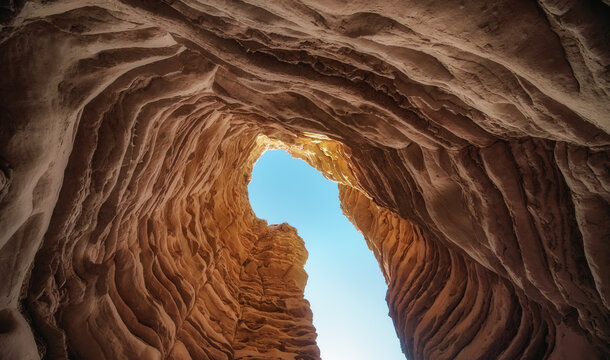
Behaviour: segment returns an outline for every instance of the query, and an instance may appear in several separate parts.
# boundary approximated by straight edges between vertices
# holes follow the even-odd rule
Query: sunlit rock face
[[[0,70],[0,359],[319,359],[309,303],[303,298],[306,253],[302,241],[289,225],[269,226],[254,216],[246,194],[253,161],[268,147],[283,147],[340,183],[343,210],[365,236],[389,284],[387,300],[404,352],[411,359],[541,359],[604,358],[610,351],[610,76],[609,7],[600,1],[465,1],[449,6],[443,1],[379,1],[235,2],[183,0],[163,1],[9,1],[1,11]]]

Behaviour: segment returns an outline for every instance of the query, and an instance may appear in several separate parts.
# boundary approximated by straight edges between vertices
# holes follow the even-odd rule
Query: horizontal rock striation
[[[315,329],[312,325],[312,315],[308,301],[303,299],[303,293],[308,276],[303,269],[307,256],[302,239],[298,237],[296,230],[286,224],[270,226],[267,232],[261,235],[252,250],[253,255],[243,264],[240,276],[240,302],[241,306],[240,321],[235,333],[233,345],[235,359],[287,358],[296,359],[319,359],[319,350],[315,342]]]
[[[293,229],[286,225],[270,226],[256,218],[248,203],[247,186],[253,163],[266,148],[283,147],[340,184],[343,210],[365,236],[389,284],[387,301],[405,354],[412,359],[524,359],[605,358],[610,352],[610,77],[609,7],[602,1],[463,1],[453,6],[434,1],[378,2],[304,1],[273,2],[68,0],[59,2],[10,0],[0,13],[0,273],[0,359],[166,359],[319,359],[311,312],[304,298],[306,250]]]
[[[552,355],[564,358],[595,358],[600,355],[591,350],[587,340],[575,334],[573,329],[563,324],[557,327],[552,320],[553,314],[539,304],[529,299],[519,288],[478,263],[471,261],[459,252],[450,250],[433,241],[417,226],[386,209],[380,208],[360,192],[348,187],[341,187],[341,200],[345,213],[364,235],[370,248],[378,260],[389,287],[387,300],[404,352],[409,359],[515,359],[519,358],[536,359],[548,358]]]

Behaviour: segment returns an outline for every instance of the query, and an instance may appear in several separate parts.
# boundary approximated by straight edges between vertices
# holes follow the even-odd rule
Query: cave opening
[[[323,177],[320,172],[302,160],[294,158],[283,150],[268,150],[262,154],[253,168],[252,179],[248,186],[250,203],[256,215],[272,224],[287,223],[297,228],[299,234],[303,239],[309,255],[305,268],[309,277],[305,291],[305,297],[311,304],[314,325],[318,335],[317,342],[323,359],[404,359],[385,299],[387,287],[377,262],[362,236],[343,214],[340,208],[339,193],[336,183]]]

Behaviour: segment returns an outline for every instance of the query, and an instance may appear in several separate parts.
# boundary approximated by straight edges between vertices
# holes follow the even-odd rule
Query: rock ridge
[[[287,225],[271,226],[256,218],[248,202],[247,187],[254,161],[268,148],[284,148],[340,184],[343,211],[363,233],[388,282],[388,304],[404,353],[412,359],[523,359],[606,358],[610,352],[610,84],[610,7],[604,1],[462,1],[453,7],[438,1],[377,2],[309,1],[266,2],[101,0],[12,1],[0,5],[0,271],[0,359],[318,359],[311,311],[304,297],[306,252],[296,232]]]

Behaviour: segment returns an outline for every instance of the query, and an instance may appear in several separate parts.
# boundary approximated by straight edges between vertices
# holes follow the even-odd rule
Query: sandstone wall
[[[0,347],[3,358],[182,358],[186,359],[279,358],[316,359],[318,355],[309,307],[301,294],[307,277],[302,268],[306,257],[302,242],[288,226],[270,227],[254,217],[246,194],[252,163],[266,147],[284,147],[340,183],[344,210],[365,235],[389,283],[388,303],[404,350],[412,359],[571,358],[574,353],[602,359],[610,352],[610,143],[609,6],[602,1],[463,1],[450,6],[441,1],[329,1],[237,2],[182,0],[12,1],[2,5],[0,39],[0,248]]]
[[[600,356],[591,346],[585,337],[579,335],[579,330],[564,322],[554,321],[555,314],[526,296],[521,290],[502,277],[464,256],[458,251],[452,251],[431,240],[419,227],[387,210],[380,208],[361,193],[348,187],[341,187],[341,200],[345,213],[364,235],[370,248],[378,260],[389,287],[386,299],[405,354],[410,359],[495,359],[596,358]]]

